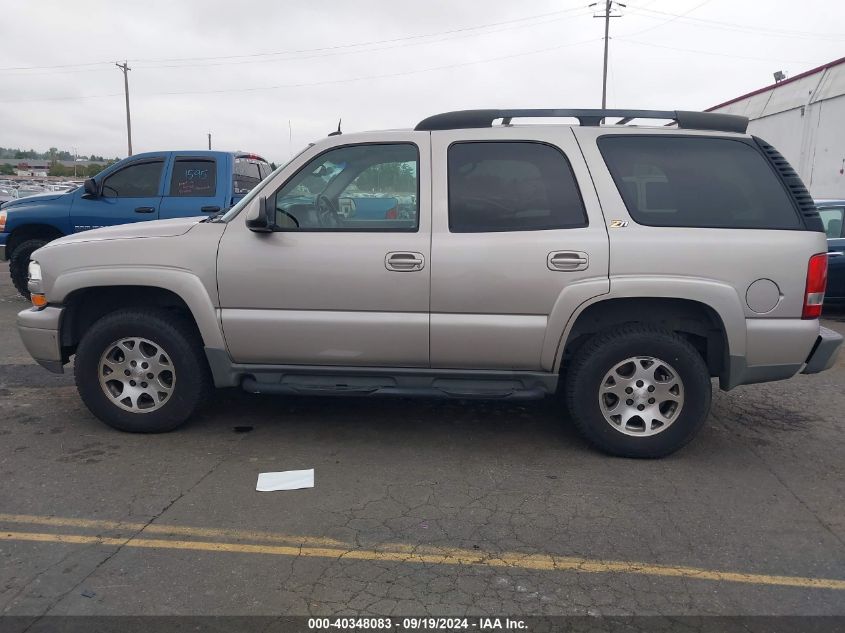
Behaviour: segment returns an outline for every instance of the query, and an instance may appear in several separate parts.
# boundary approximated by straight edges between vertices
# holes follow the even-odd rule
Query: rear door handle
[[[385,266],[388,270],[396,272],[409,272],[423,270],[425,262],[424,256],[420,253],[414,252],[388,252],[385,257]]]
[[[589,264],[589,257],[587,253],[579,251],[553,251],[548,254],[547,261],[548,268],[553,271],[577,271],[586,269]]]
[[[135,213],[153,213],[155,212],[155,208],[153,207],[139,207],[135,208]]]
[[[219,206],[204,206],[200,208],[203,213],[213,213],[221,211]]]

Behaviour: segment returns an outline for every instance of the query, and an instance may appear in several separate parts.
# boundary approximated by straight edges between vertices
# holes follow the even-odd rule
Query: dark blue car
[[[823,222],[828,241],[828,281],[825,301],[825,305],[845,305],[845,221],[845,200],[818,200],[816,204]]]

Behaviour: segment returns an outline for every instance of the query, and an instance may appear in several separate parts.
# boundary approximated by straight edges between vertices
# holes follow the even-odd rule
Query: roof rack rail
[[[678,128],[739,133],[745,133],[748,125],[748,117],[719,113],[673,110],[578,109],[479,109],[448,112],[431,116],[418,123],[414,130],[425,131],[492,127],[493,120],[502,119],[507,126],[513,118],[577,118],[581,126],[599,126],[606,117],[620,117],[618,124],[624,125],[634,119],[668,119],[678,124]]]

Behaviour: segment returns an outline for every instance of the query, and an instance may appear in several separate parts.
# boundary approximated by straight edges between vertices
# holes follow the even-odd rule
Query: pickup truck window
[[[461,142],[452,144],[448,151],[449,226],[452,233],[522,231],[582,227],[588,225],[583,202],[569,162],[559,149],[542,142]]]
[[[415,145],[406,143],[343,146],[327,151],[314,159],[288,180],[275,195],[277,214],[277,225],[285,230],[318,231],[417,231],[419,218],[418,197],[418,150]]]
[[[801,229],[802,223],[783,185],[763,155],[755,148],[741,141],[706,137],[627,135],[601,137],[598,145],[623,200],[632,218],[642,225],[684,227],[763,229]]]
[[[234,160],[234,170],[233,177],[234,193],[237,195],[245,194],[252,190],[270,171],[269,164],[262,160],[251,156],[236,156]],[[261,169],[266,166],[266,170]]]
[[[163,166],[163,161],[149,161],[130,165],[108,176],[103,182],[102,193],[103,197],[130,198],[137,198],[154,197],[159,195],[159,187]]]
[[[827,238],[832,239],[837,239],[843,237],[843,212],[845,212],[845,207],[826,207],[818,209],[824,227]]]
[[[175,197],[211,197],[216,195],[216,161],[212,160],[182,159],[176,159],[172,173],[169,190],[169,195]]]

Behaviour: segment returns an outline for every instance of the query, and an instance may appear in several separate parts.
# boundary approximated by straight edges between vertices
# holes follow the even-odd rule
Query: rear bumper
[[[788,319],[746,319],[746,350],[743,356],[730,356],[727,370],[720,377],[720,387],[724,390],[730,390],[737,386],[788,379],[799,373],[816,373],[829,368],[835,362],[835,358],[843,339],[838,333],[820,326],[818,320]]]
[[[63,360],[60,339],[60,326],[63,308],[49,306],[41,310],[31,309],[22,310],[18,315],[17,320],[18,331],[25,347],[32,357],[42,366],[55,373],[63,373]]]
[[[824,327],[820,327],[819,335],[815,344],[807,360],[805,368],[801,372],[805,374],[813,374],[829,369],[835,362],[843,342],[843,336],[836,332]]]

